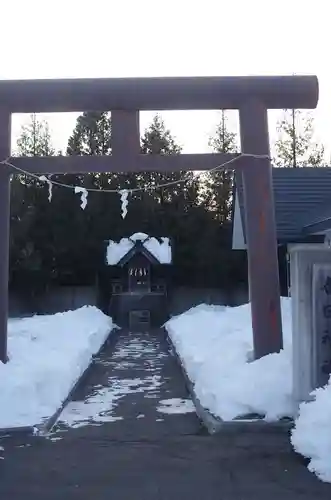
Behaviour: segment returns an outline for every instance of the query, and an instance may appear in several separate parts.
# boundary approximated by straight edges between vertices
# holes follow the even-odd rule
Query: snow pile
[[[308,468],[311,472],[314,472],[322,481],[331,482],[331,380],[329,380],[329,384],[322,388],[316,390],[312,393],[315,397],[314,401],[307,403],[302,403],[300,406],[299,416],[296,421],[295,426],[292,432],[291,442],[297,452],[311,459]]]
[[[0,428],[36,425],[42,422],[44,418],[49,417],[59,408],[75,383],[90,363],[92,355],[97,352],[114,326],[111,319],[96,308],[91,306],[86,306],[76,310],[45,316],[36,316],[29,318],[9,321],[9,336],[8,341],[10,361],[5,365],[0,362]]]
[[[167,264],[171,263],[172,257],[170,242],[169,238],[164,237],[160,238],[161,241],[154,237],[150,237],[144,233],[135,233],[129,238],[122,238],[119,242],[109,241],[106,258],[108,265],[116,265],[133,247],[137,241],[142,241],[145,248],[162,264]]]
[[[281,299],[284,340],[284,348],[280,353],[268,355],[261,359],[250,362],[253,347],[250,306],[246,305],[234,308],[207,305],[203,304],[169,320],[166,327],[189,377],[193,383],[195,392],[203,406],[216,416],[226,420],[232,420],[237,417],[254,413],[265,416],[266,421],[275,421],[285,416],[293,416],[297,411],[293,406],[292,389],[291,300],[286,298]],[[300,406],[299,416],[296,421],[291,440],[295,450],[310,459],[309,469],[324,481],[331,482],[331,378],[328,385],[313,392],[314,400]]]
[[[228,421],[237,417],[255,413],[264,416],[267,421],[274,421],[293,414],[292,397],[291,315],[290,299],[282,298],[282,311],[284,331],[284,350],[280,353],[268,355],[261,359],[249,362],[253,346],[250,305],[246,305],[234,308],[207,305],[203,304],[193,308],[181,315],[173,318],[167,322],[166,327],[190,379],[193,383],[195,392],[202,405],[216,416]]]

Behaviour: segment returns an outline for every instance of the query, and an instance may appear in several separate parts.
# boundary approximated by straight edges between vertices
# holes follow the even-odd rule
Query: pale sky
[[[87,77],[192,76],[204,76],[294,74],[317,74],[320,85],[320,98],[318,108],[314,113],[317,137],[326,147],[329,159],[331,151],[331,76],[328,53],[330,19],[328,1],[278,0],[274,2],[263,0],[205,0],[201,2],[190,0],[95,0],[88,2],[81,0],[12,0],[1,5],[1,38],[0,79]],[[166,123],[186,152],[208,152],[208,137],[213,131],[220,115],[216,111],[162,112]],[[75,123],[75,115],[46,115],[50,124],[56,148],[64,148]],[[20,115],[13,118],[13,133],[15,137],[25,119]],[[270,113],[270,138],[275,138],[275,124],[279,113]],[[154,113],[141,113],[141,129],[147,125]],[[235,129],[237,124],[236,116],[231,112],[230,121]]]

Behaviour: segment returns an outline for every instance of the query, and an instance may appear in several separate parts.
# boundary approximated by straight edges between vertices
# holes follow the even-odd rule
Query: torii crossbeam
[[[262,77],[209,77],[39,80],[0,81],[0,161],[10,157],[11,129],[11,113],[95,111],[112,111],[112,155],[103,157],[84,156],[28,158],[15,158],[14,163],[20,168],[31,173],[60,173],[172,171],[208,170],[237,157],[231,154],[204,154],[164,156],[140,154],[139,110],[239,109],[240,119],[241,152],[265,156],[264,158],[239,158],[231,167],[242,170],[244,190],[249,280],[255,355],[256,359],[271,352],[278,352],[282,347],[282,333],[276,233],[272,184],[272,172],[270,160],[266,156],[270,155],[267,114],[267,109],[312,109],[318,105],[318,82],[316,76],[266,76]],[[7,363],[8,278],[10,214],[10,175],[14,172],[6,165],[0,165],[0,360]]]

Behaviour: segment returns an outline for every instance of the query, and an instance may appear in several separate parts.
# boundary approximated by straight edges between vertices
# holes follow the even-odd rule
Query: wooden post
[[[277,241],[272,182],[272,167],[269,159],[261,159],[248,158],[242,172],[243,178],[245,209],[245,222],[248,259],[249,286],[251,303],[254,349],[255,358],[259,358],[270,353],[278,352],[283,348],[281,315]],[[270,155],[269,143],[267,110],[263,103],[256,100],[250,100],[239,109],[240,121],[241,149],[242,153],[250,153],[260,155]]]
[[[112,132],[112,155],[117,158],[133,158],[140,154],[140,140],[139,117],[139,111],[115,110],[111,112]],[[128,166],[123,164],[123,172],[128,171]]]
[[[8,362],[7,351],[7,334],[8,312],[8,290],[9,268],[9,258],[10,214],[10,175],[7,167],[0,164],[0,256],[0,347],[0,360],[4,363]],[[7,159],[10,155],[11,131],[11,115],[6,110],[0,109],[0,161]]]

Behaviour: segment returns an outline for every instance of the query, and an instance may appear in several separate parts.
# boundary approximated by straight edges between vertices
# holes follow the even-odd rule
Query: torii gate
[[[185,154],[170,156],[140,155],[139,110],[239,109],[241,146],[241,152],[265,156],[260,158],[240,158],[231,166],[242,171],[244,190],[249,279],[255,358],[261,357],[272,352],[278,352],[282,347],[282,333],[276,233],[272,184],[272,170],[270,161],[266,156],[270,155],[267,114],[267,109],[312,109],[318,105],[318,81],[316,76],[256,76],[250,77],[217,77],[81,79],[0,81],[0,161],[7,159],[11,153],[11,113],[112,111],[112,156],[33,157],[15,158],[15,165],[31,173],[62,173],[172,171],[208,170],[239,156],[232,154]],[[0,361],[7,362],[8,277],[10,214],[10,175],[14,172],[9,166],[1,164],[0,169]]]

